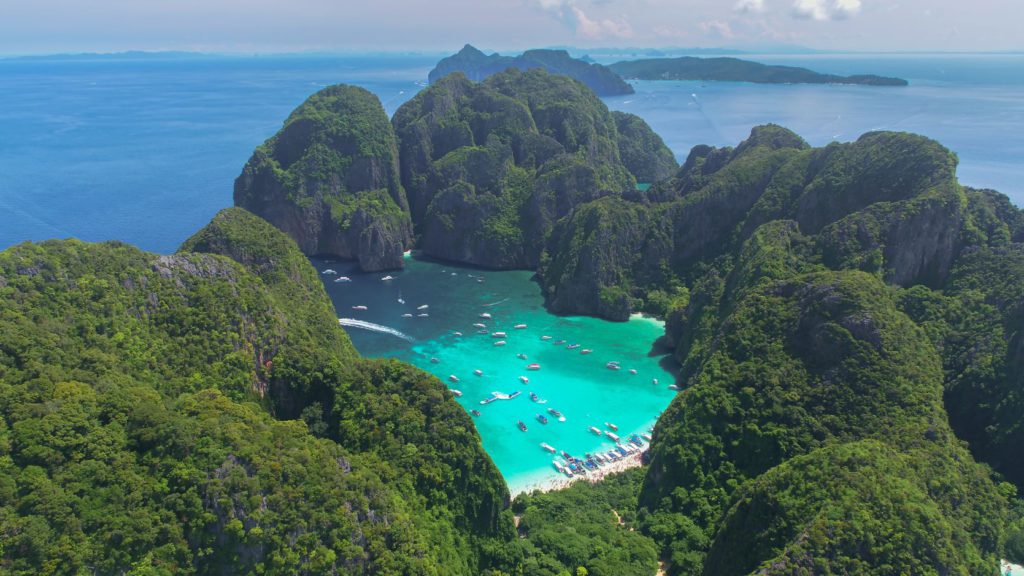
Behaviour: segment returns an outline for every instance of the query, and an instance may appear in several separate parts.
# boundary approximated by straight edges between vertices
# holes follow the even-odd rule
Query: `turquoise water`
[[[329,267],[353,280],[349,283],[334,282],[335,276],[323,275],[326,287],[341,317],[369,323],[368,329],[349,325],[346,329],[361,354],[373,357],[395,357],[431,372],[464,395],[457,400],[468,410],[477,409],[482,414],[474,419],[485,446],[513,490],[558,476],[551,464],[553,456],[540,448],[541,441],[575,455],[611,448],[614,443],[587,430],[592,425],[604,430],[606,421],[619,426],[619,436],[646,432],[673,397],[673,377],[661,364],[668,358],[652,346],[664,329],[659,321],[637,318],[622,324],[584,317],[557,317],[545,311],[538,285],[530,280],[530,271],[485,271],[410,258],[404,271],[387,273],[396,279],[382,282],[383,273],[361,274],[349,263],[313,261],[320,271]],[[482,405],[480,401],[496,391],[508,394],[521,390],[519,398]],[[567,420],[562,423],[546,412],[549,407],[559,410]],[[622,369],[614,372],[604,366],[610,361],[620,361]],[[486,323],[489,334],[479,334],[473,323]],[[531,391],[547,402],[541,405],[528,398]],[[550,419],[544,426],[534,416],[540,412]],[[493,338],[491,332],[506,331],[507,338]],[[540,363],[540,371],[526,370],[529,363]],[[525,433],[516,428],[519,420],[528,425]],[[580,343],[579,349],[566,349],[570,343]],[[479,318],[482,313],[492,314],[492,320]],[[367,306],[365,311],[352,310],[352,306]],[[527,385],[519,381],[520,375],[529,378]],[[527,324],[527,329],[514,329],[516,324]],[[494,346],[499,339],[507,342],[506,346]],[[451,374],[460,380],[456,383],[448,381]],[[594,350],[590,355],[580,354],[583,349]],[[475,369],[483,370],[483,376],[474,375]]]

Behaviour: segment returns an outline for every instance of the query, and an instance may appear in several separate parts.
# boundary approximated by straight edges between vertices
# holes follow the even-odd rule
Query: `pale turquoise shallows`
[[[332,269],[339,274],[322,274],[328,291],[357,349],[368,357],[398,357],[436,375],[449,386],[464,393],[458,400],[468,411],[476,409],[482,414],[474,419],[486,448],[514,492],[558,476],[552,465],[553,456],[539,447],[542,442],[575,455],[613,447],[610,438],[596,436],[588,427],[606,430],[606,423],[617,425],[620,437],[646,432],[673,398],[673,376],[660,365],[668,360],[653,344],[663,332],[662,323],[641,317],[622,324],[592,318],[554,316],[545,310],[538,285],[530,280],[531,272],[485,271],[409,258],[402,272],[361,274],[350,263],[313,260],[319,270]],[[509,394],[520,391],[519,397],[483,405],[479,402],[495,392]],[[563,423],[549,413],[550,407],[566,416]],[[609,361],[620,362],[620,371],[605,367]],[[535,392],[544,403],[532,402],[528,393]],[[550,419],[546,426],[536,419],[538,413]],[[486,325],[487,334],[478,333],[477,323]],[[517,421],[527,424],[527,432],[518,430]],[[532,362],[541,365],[539,370],[526,369]],[[343,275],[352,282],[334,282]],[[493,337],[494,332],[506,332],[506,337]]]

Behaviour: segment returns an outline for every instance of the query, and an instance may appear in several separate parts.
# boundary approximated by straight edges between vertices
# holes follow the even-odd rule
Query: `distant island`
[[[904,79],[872,75],[860,75],[844,76],[820,73],[801,67],[770,65],[728,57],[707,58],[689,57],[646,59],[618,62],[607,67],[624,79],[653,80],[690,80],[768,83],[843,84],[878,86],[905,86],[909,83]]]
[[[518,56],[503,56],[497,53],[488,55],[467,43],[458,53],[441,60],[429,74],[428,79],[431,84],[454,72],[462,72],[471,80],[478,82],[510,68],[525,70],[536,68],[541,68],[552,74],[558,74],[568,76],[581,82],[600,96],[609,96],[631,94],[635,91],[629,84],[605,66],[572,57],[564,50],[536,49],[527,51]]]

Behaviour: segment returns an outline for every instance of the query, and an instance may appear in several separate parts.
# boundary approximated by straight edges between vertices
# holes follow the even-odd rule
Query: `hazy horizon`
[[[1024,9],[1012,0],[988,0],[964,9],[963,3],[950,0],[726,0],[434,0],[380,0],[371,5],[325,0],[297,0],[286,7],[267,0],[192,0],[137,2],[130,0],[104,0],[87,4],[74,0],[41,0],[5,7],[5,17],[0,23],[0,56],[129,51],[178,51],[223,53],[366,52],[452,52],[467,43],[490,50],[510,52],[545,46],[655,48],[737,48],[788,45],[817,50],[848,52],[1003,52],[1024,50],[1017,28]]]

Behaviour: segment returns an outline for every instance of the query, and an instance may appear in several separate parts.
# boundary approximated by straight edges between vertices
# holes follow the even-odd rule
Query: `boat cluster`
[[[617,442],[614,448],[605,452],[585,453],[583,458],[574,456],[565,451],[561,452],[562,459],[555,458],[552,462],[555,469],[559,472],[570,478],[577,476],[584,476],[601,468],[647,449],[648,444],[637,434],[632,434],[625,443]],[[540,443],[541,448],[556,455],[558,451],[547,443]],[[648,443],[651,438],[649,434],[643,434]]]

